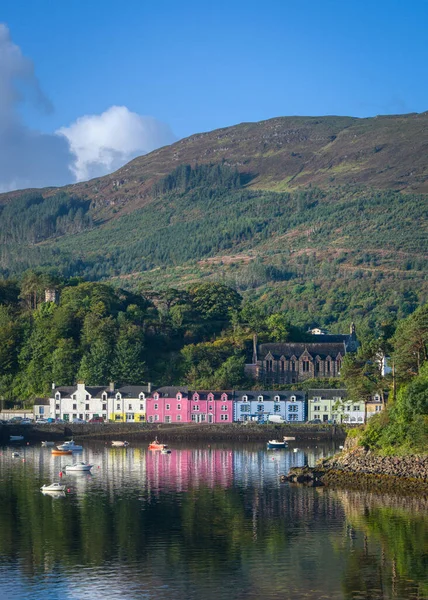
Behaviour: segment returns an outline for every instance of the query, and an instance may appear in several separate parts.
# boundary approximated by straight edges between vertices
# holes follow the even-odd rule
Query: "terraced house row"
[[[332,389],[301,391],[279,391],[247,390],[220,391],[210,390],[200,391],[190,390],[186,387],[160,387],[152,390],[151,385],[115,387],[113,383],[108,386],[87,386],[82,382],[75,386],[59,387],[53,385],[51,398],[37,405],[38,413],[35,417],[48,417],[71,422],[77,419],[84,421],[96,419],[117,422],[202,423],[227,423],[248,421],[301,423],[308,421],[338,423],[363,423],[370,415],[383,409],[384,404],[380,396],[376,395],[368,402],[349,402],[345,389]]]

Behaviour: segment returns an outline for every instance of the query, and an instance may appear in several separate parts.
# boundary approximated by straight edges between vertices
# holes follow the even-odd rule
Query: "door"
[[[208,416],[208,423],[213,423],[213,416],[214,415],[210,414]]]

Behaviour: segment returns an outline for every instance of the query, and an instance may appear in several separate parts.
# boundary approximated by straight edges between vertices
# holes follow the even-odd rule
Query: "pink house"
[[[173,423],[188,422],[189,406],[188,389],[183,387],[167,387],[169,386],[156,389],[151,396],[146,399],[146,422],[152,422]]]
[[[209,423],[233,423],[233,392],[194,391],[189,393],[189,408],[188,421],[198,423],[204,422]]]

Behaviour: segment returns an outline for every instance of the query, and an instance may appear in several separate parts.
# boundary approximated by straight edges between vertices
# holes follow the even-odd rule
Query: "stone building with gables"
[[[253,351],[253,362],[246,365],[246,373],[265,384],[295,384],[313,378],[332,378],[339,377],[343,359],[348,352],[356,352],[358,345],[354,324],[351,324],[350,333],[334,335],[326,334],[312,335],[313,341],[282,343],[265,343],[257,345],[255,340]]]

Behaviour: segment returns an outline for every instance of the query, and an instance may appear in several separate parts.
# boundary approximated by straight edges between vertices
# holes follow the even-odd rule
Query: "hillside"
[[[29,268],[54,269],[61,274],[95,279],[111,278],[123,286],[183,287],[202,278],[222,279],[244,293],[261,298],[266,305],[286,311],[296,323],[344,324],[351,318],[358,320],[384,319],[406,315],[427,298],[426,267],[427,246],[428,140],[428,113],[359,119],[344,117],[290,117],[240,125],[193,136],[136,159],[111,175],[62,188],[0,194],[0,275],[15,276]]]

